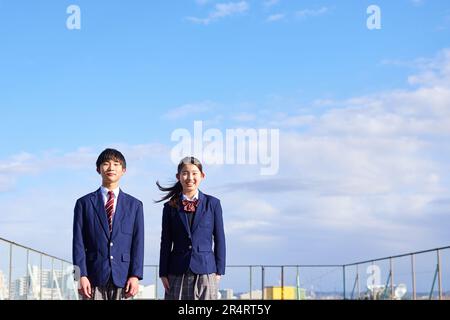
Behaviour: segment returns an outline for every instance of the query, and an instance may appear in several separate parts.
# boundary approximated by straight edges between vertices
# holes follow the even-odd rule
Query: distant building
[[[16,300],[49,300],[72,299],[76,299],[77,294],[73,287],[74,285],[72,273],[67,273],[61,270],[53,270],[45,269],[41,270],[38,266],[29,266],[27,275],[21,277],[14,280],[11,287],[11,299]]]
[[[239,295],[239,299],[247,300],[251,299],[255,300],[259,300],[262,299],[262,291],[260,290],[253,290],[253,291],[245,293],[243,293]]]
[[[4,300],[8,298],[8,284],[6,279],[5,278],[3,271],[0,270],[0,300]]]
[[[270,286],[272,287],[268,287],[264,288],[264,298],[270,300],[301,300],[306,298],[306,290],[302,288],[298,288],[293,286],[283,286],[285,287],[277,286]]]
[[[139,285],[139,289],[138,294],[133,298],[136,299],[155,299],[155,285],[153,284],[151,285],[146,286],[142,285]]]
[[[233,289],[222,289],[224,290],[219,290],[219,299],[225,300],[229,300],[236,299],[236,298],[233,293]]]
[[[28,277],[25,276],[20,278],[13,281],[11,285],[10,291],[11,297],[10,295],[10,299],[15,300],[25,300],[27,297]]]

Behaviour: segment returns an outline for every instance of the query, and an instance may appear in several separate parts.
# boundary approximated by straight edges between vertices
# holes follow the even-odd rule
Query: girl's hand
[[[162,277],[160,278],[165,289],[166,293],[169,293],[170,288],[169,281],[167,277]]]

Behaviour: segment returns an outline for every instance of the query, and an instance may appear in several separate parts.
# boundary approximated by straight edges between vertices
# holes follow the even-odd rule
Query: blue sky
[[[230,264],[261,263],[340,263],[447,245],[450,180],[448,173],[450,118],[450,4],[444,0],[352,1],[131,1],[0,1],[0,108],[1,112],[0,185],[0,236],[69,259],[70,255],[72,212],[76,198],[97,188],[100,181],[93,168],[97,154],[107,146],[119,147],[128,159],[130,172],[124,177],[123,188],[145,201],[147,237],[146,262],[156,264],[158,257],[161,205],[151,203],[159,196],[154,181],[170,182],[175,173],[175,165],[170,161],[171,133],[178,128],[193,130],[193,120],[203,120],[205,128],[222,130],[244,127],[280,129],[280,170],[276,176],[263,177],[255,165],[206,166],[207,174],[202,190],[222,199],[228,238],[228,260]],[[382,26],[381,30],[368,30],[366,9],[371,3],[381,7]],[[66,7],[77,4],[81,10],[81,30],[68,30]]]

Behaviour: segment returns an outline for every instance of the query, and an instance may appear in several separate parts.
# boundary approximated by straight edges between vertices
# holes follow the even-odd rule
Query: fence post
[[[347,299],[346,298],[346,278],[345,280],[346,274],[346,270],[345,272],[346,267],[347,266],[343,265],[343,300]]]
[[[55,299],[54,298],[53,296],[54,288],[54,280],[55,282],[54,275],[54,258],[52,258],[52,265],[50,279],[51,277],[51,300]]]
[[[394,297],[394,276],[393,265],[392,258],[390,258],[390,273],[391,277],[390,281],[391,297],[391,301]]]
[[[13,300],[11,299],[12,291],[12,255],[13,245],[14,244],[10,243],[9,261],[9,278],[8,283],[9,281],[8,296],[9,300]]]
[[[284,300],[284,266],[281,266],[281,300]]]
[[[159,269],[157,265],[155,268],[155,300],[158,300],[158,283],[159,273]]]
[[[442,285],[441,268],[441,262],[440,255],[440,251],[438,248],[437,252],[438,274],[438,282],[439,296],[439,300],[442,300]]]
[[[249,280],[250,284],[249,282],[250,288],[250,299],[251,301],[253,297],[252,292],[252,267],[250,264],[249,269],[250,275]]]
[[[357,275],[357,284],[358,296],[358,300],[359,300],[361,296],[360,289],[360,283],[359,270],[359,266],[357,263],[356,267]]]
[[[27,276],[25,278],[25,300],[28,300],[28,294],[30,283],[29,279],[31,276],[31,274],[29,274],[29,271],[31,271],[29,268],[29,251],[27,248],[26,253],[26,274]]]
[[[264,266],[260,266],[262,267],[262,273],[261,271],[262,277],[262,300],[266,299],[265,298],[265,294],[264,290],[265,284],[265,270]]]
[[[413,297],[412,295],[413,300],[416,300],[416,286],[415,269],[415,255],[413,254],[411,255],[411,259],[412,277],[412,281],[413,293]]]
[[[300,300],[301,298],[301,289],[300,282],[299,267],[297,264],[296,269],[296,282],[297,296],[297,300]]]

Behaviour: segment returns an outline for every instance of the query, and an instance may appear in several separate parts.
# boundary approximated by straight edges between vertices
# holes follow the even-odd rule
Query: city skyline
[[[251,265],[229,265],[227,275],[220,283],[221,299],[260,299],[264,290],[264,299],[340,299],[344,297],[348,299],[392,299],[432,299],[430,298],[447,299],[449,295],[448,284],[450,274],[446,272],[448,259],[450,255],[450,246],[404,254],[343,265],[268,265],[263,266]],[[22,300],[51,299],[76,299],[77,272],[70,263],[34,250],[0,239],[0,256],[11,259],[0,259],[0,300],[9,298]],[[140,284],[137,299],[162,299],[164,295],[163,288],[157,283],[158,265],[145,265],[144,270],[144,279]]]

